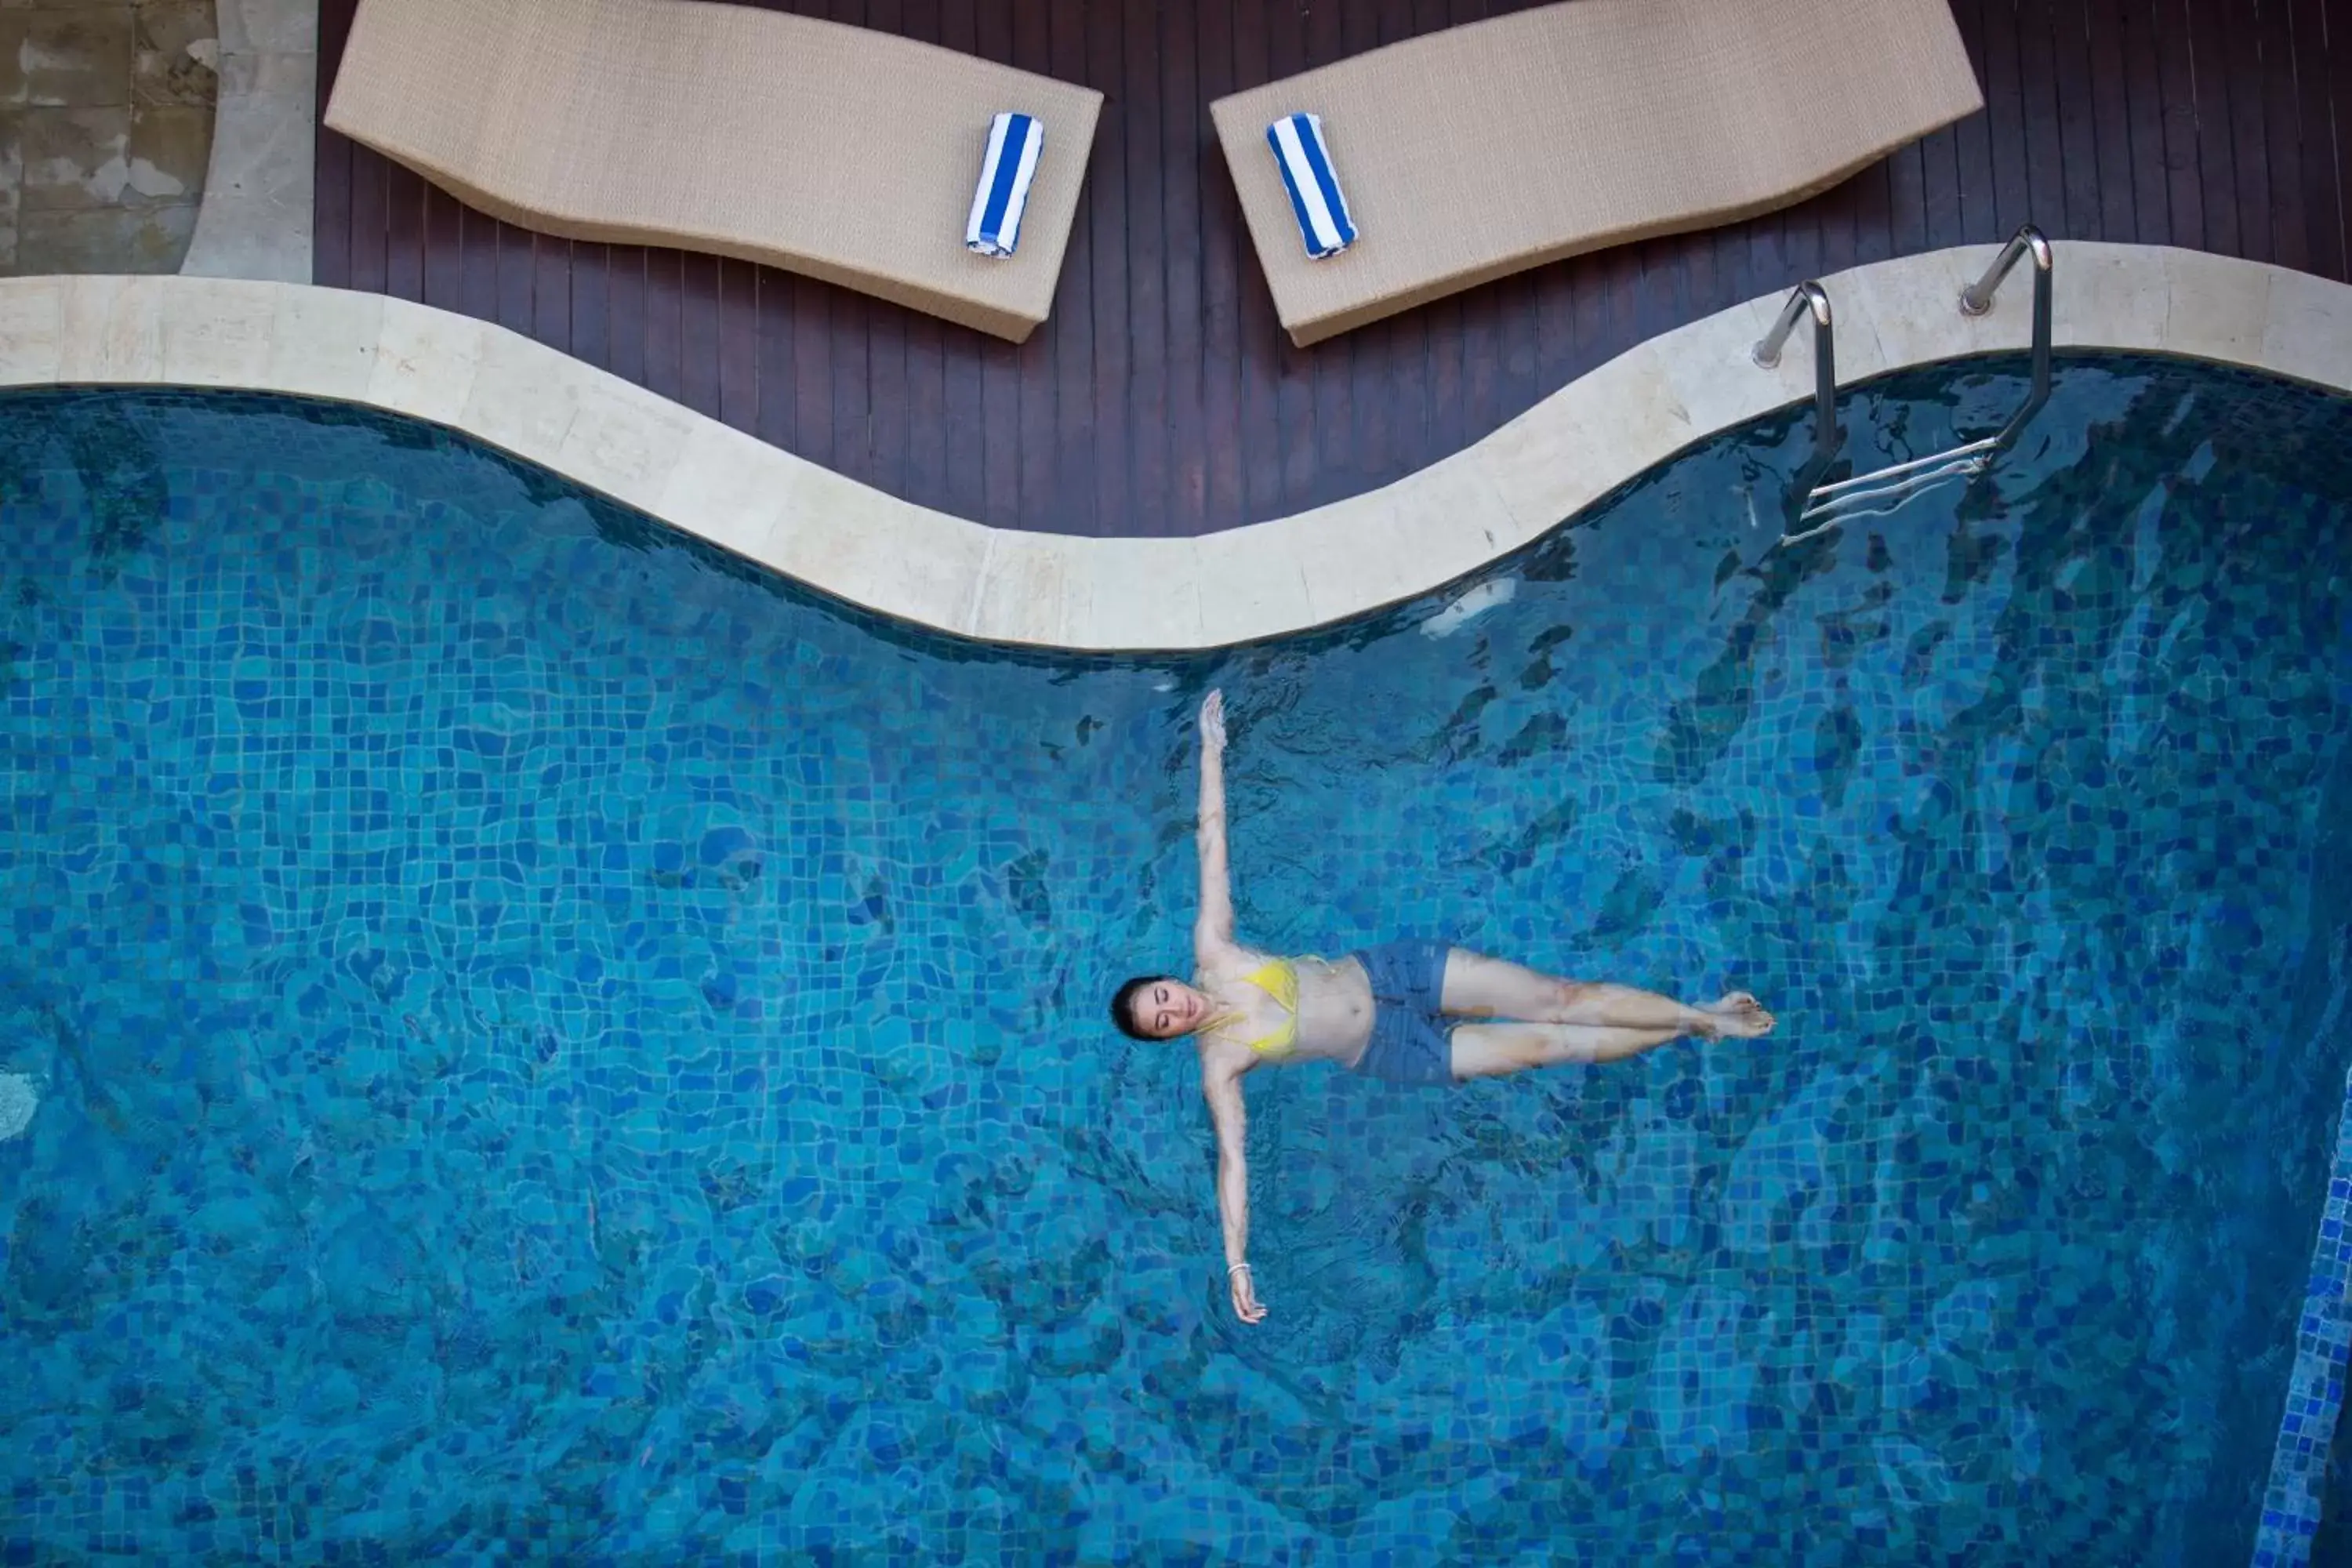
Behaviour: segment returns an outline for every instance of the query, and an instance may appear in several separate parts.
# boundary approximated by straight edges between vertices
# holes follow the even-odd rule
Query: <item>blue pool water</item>
[[[135,1552],[156,1559],[950,1562],[2228,1563],[2252,1542],[2351,1049],[2341,1024],[2352,910],[2352,408],[2219,370],[2116,359],[2066,363],[2052,404],[1991,480],[1777,552],[1774,490],[1803,454],[1795,415],[1704,445],[1475,584],[1334,632],[1210,658],[1095,660],[979,651],[842,611],[454,438],[376,416],[240,396],[23,394],[0,401],[0,1063],[39,1093],[30,1127],[0,1147],[0,1536],[9,1563]],[[1182,957],[1192,892],[1191,711],[1212,683],[1232,705],[1236,890],[1244,934],[1288,951],[1418,933],[1696,997],[1749,987],[1782,1018],[1779,1036],[1431,1095],[1314,1068],[1255,1076],[1250,1138],[1265,1325],[1231,1321],[1190,1051],[1117,1038],[1101,1016],[1109,982]],[[1849,400],[1858,445],[1891,459],[2000,422],[2021,384],[2001,365],[1905,376]]]

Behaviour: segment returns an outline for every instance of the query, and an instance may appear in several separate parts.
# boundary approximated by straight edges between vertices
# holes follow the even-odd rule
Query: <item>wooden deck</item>
[[[316,281],[418,300],[502,323],[840,472],[926,506],[997,525],[1087,534],[1187,535],[1280,515],[1384,484],[1470,444],[1577,375],[1648,335],[1816,274],[1883,257],[2001,237],[2030,218],[2054,237],[2194,247],[2347,279],[2352,144],[2352,6],[2323,0],[1953,0],[1988,107],[1811,202],[1750,223],[1606,251],[1478,289],[1302,352],[1279,331],[1205,112],[1212,98],[1406,37],[1515,8],[1518,0],[794,0],[790,9],[914,37],[1104,89],[1108,100],[1051,321],[1019,347],[774,269],[677,251],[572,243],[494,222],[331,132],[318,134]],[[358,0],[321,0],[321,107]]]

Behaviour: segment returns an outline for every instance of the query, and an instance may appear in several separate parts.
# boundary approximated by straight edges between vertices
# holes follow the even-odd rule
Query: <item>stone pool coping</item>
[[[268,390],[364,405],[439,424],[490,444],[833,595],[894,617],[983,641],[1083,651],[1179,651],[1234,645],[1344,620],[1439,587],[1523,546],[1624,482],[1700,439],[1811,395],[1810,335],[1801,330],[1772,373],[1748,357],[1785,295],[1759,298],[1650,340],[1573,382],[1469,448],[1380,489],[1298,514],[1193,539],[1087,539],[992,528],[910,504],[803,460],[506,329],[406,300],[301,284],[194,278],[49,277],[0,280],[0,385],[153,384]],[[2167,247],[2073,242],[2057,245],[2053,321],[2056,345],[2162,353],[2246,365],[2341,392],[2352,391],[2352,287],[2277,267]],[[2021,268],[1983,319],[1962,317],[1955,300],[1996,248],[1979,245],[1895,258],[1823,276],[1835,312],[1842,383],[1948,358],[2023,349],[2030,334],[2032,279]]]

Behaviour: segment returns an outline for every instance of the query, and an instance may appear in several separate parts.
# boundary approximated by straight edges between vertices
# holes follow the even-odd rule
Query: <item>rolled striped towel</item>
[[[1026,113],[998,113],[992,120],[979,183],[969,216],[965,244],[970,249],[985,256],[1006,257],[1013,254],[1028,191],[1043,145],[1043,123]]]
[[[1296,112],[1275,121],[1266,132],[1310,258],[1323,258],[1336,254],[1353,243],[1358,235],[1324,144],[1319,115]]]

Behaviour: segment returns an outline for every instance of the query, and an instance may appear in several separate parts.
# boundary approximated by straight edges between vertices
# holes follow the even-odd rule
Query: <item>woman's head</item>
[[[1165,1041],[1193,1030],[1208,1018],[1210,1000],[1196,989],[1169,975],[1149,975],[1129,978],[1116,991],[1109,1005],[1114,1025],[1131,1038]]]

